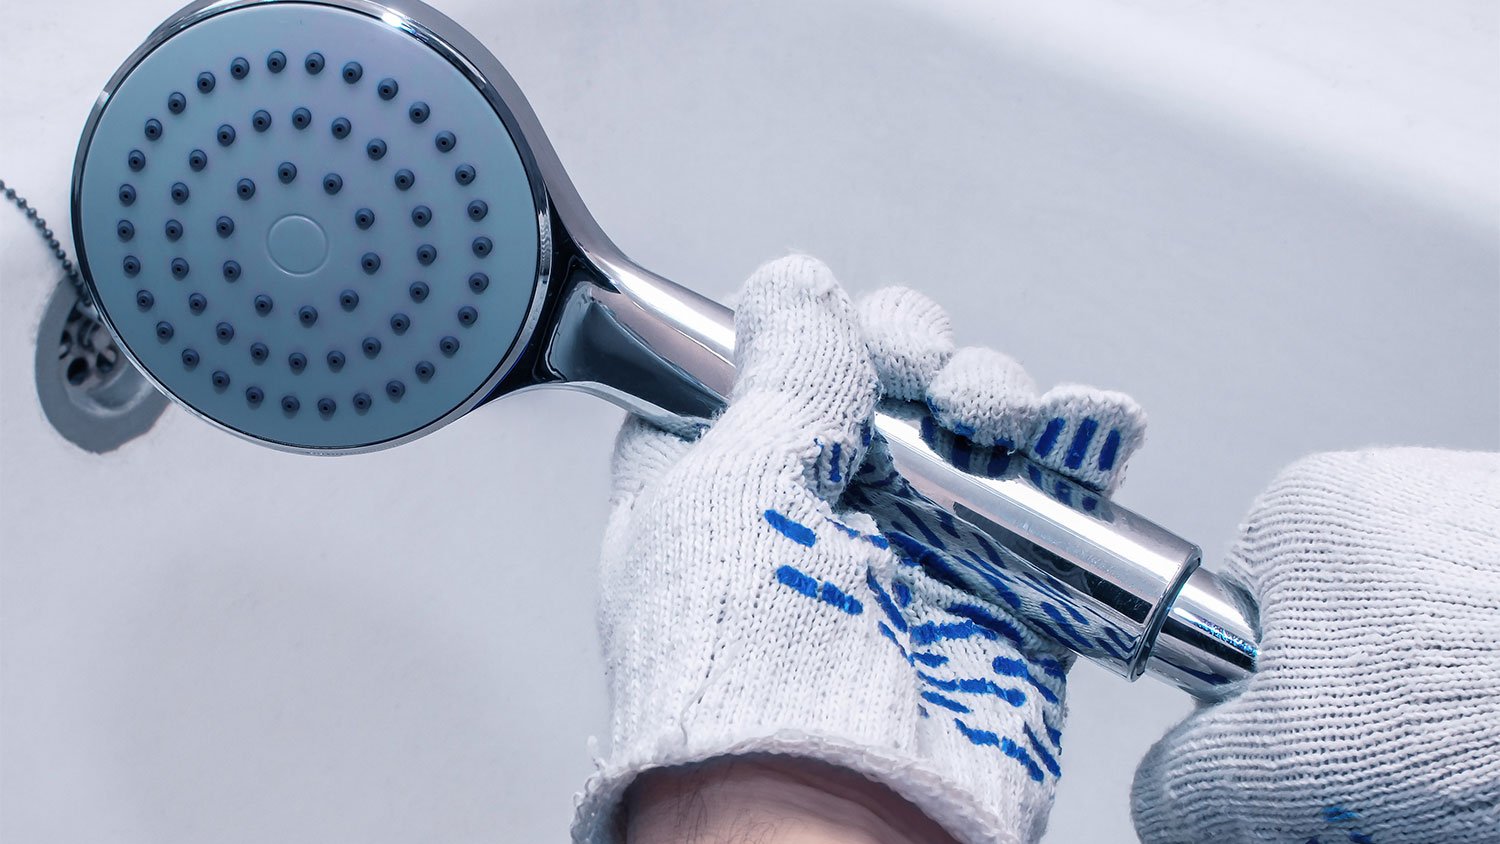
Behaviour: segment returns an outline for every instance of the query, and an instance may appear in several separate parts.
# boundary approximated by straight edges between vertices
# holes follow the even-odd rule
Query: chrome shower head
[[[506,100],[459,54],[412,19],[354,4],[220,3],[194,5],[156,32],[106,87],[84,133],[75,168],[75,233],[79,260],[99,308],[131,359],[171,396],[199,415],[246,437],[292,450],[346,452],[397,444],[453,420],[484,399],[516,362],[538,324],[553,267],[547,190]]]

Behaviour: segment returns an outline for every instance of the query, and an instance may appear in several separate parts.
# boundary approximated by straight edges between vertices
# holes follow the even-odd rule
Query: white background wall
[[[962,341],[999,346],[1025,361],[1043,384],[1077,379],[1133,392],[1152,414],[1152,433],[1119,499],[1203,544],[1210,562],[1221,557],[1252,497],[1282,464],[1307,451],[1386,443],[1495,449],[1500,443],[1500,98],[1497,8],[1490,2],[1165,3],[1160,0],[1088,0],[1058,10],[1012,0],[607,3],[450,0],[442,6],[493,48],[527,92],[585,197],[614,239],[644,264],[715,295],[727,295],[757,263],[796,248],[824,257],[852,289],[915,284],[952,308]],[[148,437],[104,458],[82,454],[50,432],[36,404],[30,368],[36,321],[57,274],[20,215],[0,208],[0,659],[0,836],[7,842],[457,842],[559,840],[606,714],[592,622],[594,553],[604,517],[605,462],[618,412],[585,397],[559,393],[518,396],[395,452],[332,461],[291,457],[245,444],[171,409]],[[0,174],[61,225],[75,140],[99,86],[176,1],[7,3],[0,39]],[[1189,705],[1178,693],[1147,681],[1131,687],[1086,666],[1076,672],[1062,783],[1049,841],[1129,841],[1127,788],[1136,759]]]

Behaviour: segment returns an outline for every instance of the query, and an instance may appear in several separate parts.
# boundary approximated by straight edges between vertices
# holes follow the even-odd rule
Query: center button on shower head
[[[290,274],[297,275],[307,275],[317,270],[325,262],[328,252],[328,239],[322,228],[313,220],[303,215],[287,215],[276,221],[270,228],[267,238],[267,251],[271,260],[277,267]]]

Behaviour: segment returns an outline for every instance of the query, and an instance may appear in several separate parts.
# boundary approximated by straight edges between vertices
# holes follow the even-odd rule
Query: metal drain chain
[[[68,315],[59,343],[59,360],[64,361],[63,372],[68,383],[75,387],[81,387],[95,377],[103,378],[112,373],[120,358],[120,353],[98,320],[91,298],[83,285],[80,274],[51,228],[32,205],[1,179],[0,188],[6,198],[26,215],[57,259],[75,292],[76,300]],[[96,340],[104,340],[101,346],[96,346]]]
[[[8,186],[4,181],[0,179],[0,191],[3,191],[5,198],[13,203],[19,210],[23,211],[52,251],[80,298],[87,301],[88,297],[84,289],[80,275],[53,232],[47,225],[46,220],[39,215],[34,207],[30,206],[25,198],[19,196],[14,189]]]

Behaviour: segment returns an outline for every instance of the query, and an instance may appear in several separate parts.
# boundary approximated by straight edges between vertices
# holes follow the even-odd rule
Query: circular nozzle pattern
[[[229,428],[282,445],[304,448],[362,448],[401,438],[445,420],[487,395],[539,303],[539,190],[493,106],[449,59],[408,33],[366,15],[312,4],[254,4],[190,23],[148,52],[103,101],[81,168],[80,235],[90,282],[107,320],[131,355],[173,396]]]

